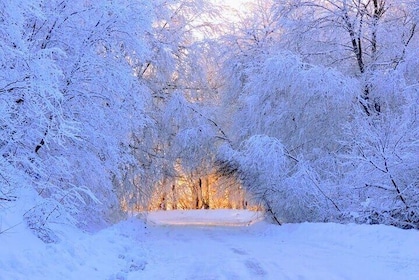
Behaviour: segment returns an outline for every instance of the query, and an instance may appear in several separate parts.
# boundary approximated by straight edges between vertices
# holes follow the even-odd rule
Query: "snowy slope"
[[[59,235],[62,241],[57,244],[44,244],[28,233],[22,225],[15,228],[11,231],[0,235],[0,280],[18,279],[102,279],[106,280],[127,279],[381,279],[419,279],[419,232],[414,230],[403,230],[386,226],[323,224],[288,224],[281,226],[270,225],[263,221],[250,226],[238,227],[208,226],[162,226],[146,224],[144,220],[134,217],[94,234],[87,234],[62,225]],[[167,211],[168,212],[155,214],[167,220],[173,220],[179,213]],[[187,213],[199,220],[202,212]]]

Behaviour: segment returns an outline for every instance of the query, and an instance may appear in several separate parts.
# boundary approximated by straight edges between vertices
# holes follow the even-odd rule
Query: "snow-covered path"
[[[323,224],[288,224],[277,226],[262,222],[247,226],[240,227],[168,225],[164,226],[147,224],[141,219],[134,217],[94,234],[89,235],[73,229],[63,227],[60,233],[61,242],[57,244],[44,244],[24,230],[0,235],[0,279],[8,280],[31,279],[35,280],[66,279],[122,280],[153,279],[282,279],[325,279],[414,280],[419,279],[419,232],[415,230],[403,230],[386,226]]]
[[[205,227],[197,228],[177,227],[151,228],[150,233],[155,237],[146,243],[147,254],[149,254],[147,268],[139,274],[146,279],[337,279],[419,279],[419,237],[417,233],[411,232],[413,240],[396,240],[400,230],[381,226],[366,226],[327,224],[303,224],[285,225],[281,227],[260,223],[250,227],[240,228]]]

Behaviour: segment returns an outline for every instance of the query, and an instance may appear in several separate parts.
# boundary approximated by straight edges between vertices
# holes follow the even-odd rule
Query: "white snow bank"
[[[263,212],[257,211],[242,210],[222,209],[216,210],[182,210],[160,211],[154,211],[142,214],[139,215],[146,218],[147,223],[157,225],[173,225],[184,226],[188,225],[209,226],[247,226],[263,220],[264,216]]]

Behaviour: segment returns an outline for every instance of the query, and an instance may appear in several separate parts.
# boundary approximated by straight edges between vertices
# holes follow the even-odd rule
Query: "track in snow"
[[[283,279],[355,279],[419,279],[419,231],[405,231],[390,227],[382,226],[323,224],[289,224],[277,226],[261,222],[247,227],[179,226],[174,226],[147,226],[147,237],[142,241],[147,261],[146,268],[138,273],[139,279]],[[167,216],[179,214],[167,212]]]
[[[138,218],[131,218],[94,234],[87,234],[61,225],[58,232],[61,242],[56,244],[43,244],[23,227],[15,228],[16,232],[0,235],[0,280],[25,280],[64,279],[68,280],[91,279],[111,280],[166,279],[183,280],[187,279],[218,280],[281,279],[304,280],[376,279],[383,280],[419,280],[419,230],[403,230],[386,226],[323,224],[285,224],[281,226],[272,225],[262,221],[249,226],[185,226],[186,222],[185,217],[178,221],[181,225],[151,225]],[[213,212],[214,217],[219,215],[215,224],[231,224],[231,217],[246,216],[243,212],[229,217],[221,212]],[[178,213],[169,211],[160,214],[164,219],[174,221]],[[202,221],[201,212],[187,212],[192,220]]]

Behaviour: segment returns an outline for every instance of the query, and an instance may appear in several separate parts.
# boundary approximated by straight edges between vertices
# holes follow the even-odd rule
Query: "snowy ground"
[[[255,217],[252,213],[218,211],[210,213],[203,211],[196,211],[186,213],[169,211],[150,215],[147,225],[143,219],[132,218],[94,234],[86,234],[69,227],[61,226],[60,237],[62,241],[57,244],[44,244],[33,236],[21,225],[0,235],[0,280],[35,279],[101,279],[105,280],[128,279],[324,279],[332,280],[337,279],[419,279],[419,232],[414,230],[403,230],[386,226],[323,224],[288,224],[281,226],[270,225],[263,221],[247,226],[190,226],[195,222],[211,216],[209,223],[213,224],[215,218],[218,224],[225,222],[231,225],[231,221],[240,217],[240,223],[244,221],[245,216],[254,221]],[[152,225],[156,223],[171,223],[178,220],[176,225]]]
[[[249,226],[264,219],[263,213],[259,212],[244,210],[237,211],[233,210],[219,209],[221,210],[202,210],[196,211],[174,210],[169,212],[165,211],[158,211],[150,212],[145,215],[139,215],[144,217],[147,223],[153,225],[168,225],[191,226]]]

